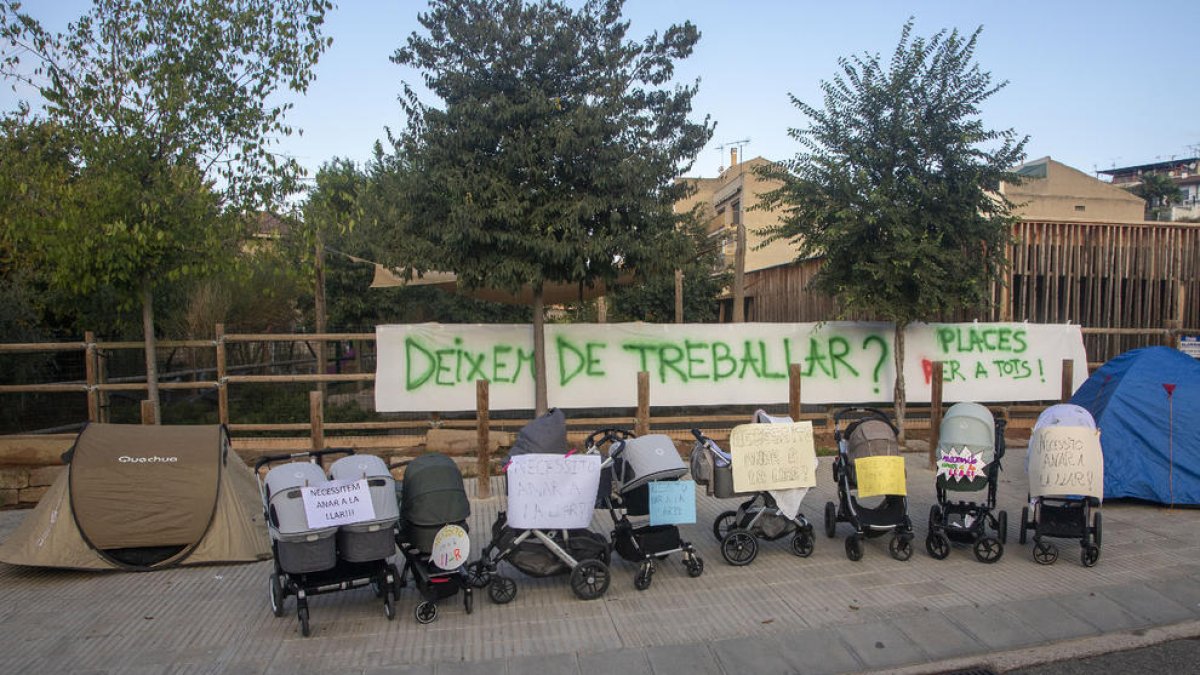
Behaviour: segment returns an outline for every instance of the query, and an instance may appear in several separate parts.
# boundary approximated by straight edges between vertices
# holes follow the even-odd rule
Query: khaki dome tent
[[[87,569],[154,569],[179,564],[256,561],[270,557],[270,548],[262,518],[261,498],[252,472],[231,449],[224,426],[195,426],[90,424],[81,432],[65,457],[68,465],[37,506],[0,547],[0,561],[17,565]]]

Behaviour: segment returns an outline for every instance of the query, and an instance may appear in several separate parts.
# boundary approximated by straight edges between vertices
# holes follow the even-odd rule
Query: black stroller
[[[465,612],[471,614],[473,607],[473,589],[464,570],[469,553],[468,524],[470,506],[460,470],[452,459],[439,453],[430,453],[400,464],[406,467],[401,489],[396,496],[401,506],[401,520],[394,539],[406,561],[398,582],[398,588],[405,586],[409,578],[413,580],[423,600],[414,609],[415,619],[422,624],[432,623],[438,616],[438,602],[462,591]],[[449,548],[444,556],[434,558],[435,550],[441,548],[440,538],[450,538],[461,545]]]
[[[861,560],[864,553],[864,538],[877,537],[889,532],[893,534],[888,546],[889,552],[895,560],[905,561],[911,558],[913,551],[913,528],[907,512],[907,494],[886,494],[874,507],[861,504],[858,495],[857,462],[876,457],[901,457],[897,437],[897,430],[886,414],[874,408],[847,408],[834,413],[834,435],[839,453],[833,464],[833,475],[837,485],[839,503],[827,502],[825,509],[825,532],[828,537],[835,538],[837,522],[848,522],[855,531],[844,541],[847,558],[853,561]],[[840,426],[850,420],[844,432]]]
[[[283,615],[287,596],[295,596],[301,631],[305,638],[311,634],[308,600],[310,596],[371,585],[383,601],[385,614],[390,621],[395,617],[393,585],[400,575],[389,559],[395,552],[393,534],[398,518],[393,481],[381,459],[369,455],[355,456],[352,450],[331,449],[261,457],[255,464],[272,546],[273,568],[269,581],[271,607],[276,618]],[[349,455],[334,462],[335,478],[342,480],[366,479],[375,516],[374,520],[338,527],[312,527],[308,522],[301,488],[326,486],[330,481],[319,463],[324,457],[337,454]],[[263,479],[261,468],[274,464]],[[356,470],[368,466],[365,472]]]
[[[960,402],[949,408],[939,426],[939,441],[937,449],[936,502],[930,509],[926,549],[930,556],[940,560],[949,556],[951,541],[971,544],[977,561],[994,564],[1002,557],[1007,540],[1007,515],[1004,510],[995,511],[998,479],[1005,448],[1003,419],[997,422],[987,408],[976,403]],[[966,498],[987,489],[982,503]],[[950,498],[954,494],[958,495],[957,502]]]
[[[492,526],[492,539],[483,550],[480,558],[470,568],[475,587],[487,587],[489,598],[498,605],[510,602],[516,597],[517,585],[514,579],[499,572],[499,563],[504,560],[528,576],[541,578],[569,573],[571,589],[579,599],[589,600],[599,598],[607,591],[610,581],[609,561],[610,545],[605,537],[586,528],[563,530],[519,529],[509,526],[507,513],[501,510]],[[555,409],[523,426],[510,452],[510,458],[531,453],[568,455],[565,414],[560,410]]]
[[[689,576],[694,578],[703,575],[704,563],[690,542],[682,540],[678,526],[671,524],[654,525],[640,520],[650,514],[650,487],[653,482],[678,480],[688,472],[670,437],[663,435],[650,435],[638,437],[626,430],[609,428],[596,431],[586,439],[585,448],[589,451],[605,448],[608,456],[602,476],[598,504],[608,509],[615,527],[611,535],[613,548],[623,559],[640,565],[634,581],[636,590],[645,590],[650,587],[657,562],[674,553],[681,553]],[[630,517],[640,518],[636,526]]]
[[[1029,529],[1033,531],[1033,558],[1038,564],[1049,565],[1057,561],[1059,554],[1057,546],[1046,538],[1077,539],[1081,547],[1081,563],[1086,567],[1095,566],[1099,560],[1102,535],[1103,459],[1094,420],[1086,409],[1072,404],[1058,404],[1044,410],[1035,424],[1029,445],[1027,464],[1031,493],[1030,506],[1023,507],[1018,542],[1025,545]],[[1056,461],[1055,445],[1069,445],[1074,448],[1071,477],[1091,476],[1097,479],[1089,482],[1059,481],[1042,465],[1053,466]],[[1045,437],[1056,434],[1058,439],[1044,442]]]

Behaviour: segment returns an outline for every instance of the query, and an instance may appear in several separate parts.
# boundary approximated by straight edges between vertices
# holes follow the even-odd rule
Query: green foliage
[[[1166,207],[1179,201],[1180,195],[1180,189],[1174,180],[1168,174],[1150,173],[1141,176],[1141,182],[1127,189],[1135,195],[1143,199],[1146,203],[1146,210],[1150,219],[1159,220]]]
[[[1025,140],[1011,131],[987,130],[979,119],[980,105],[1007,84],[997,83],[973,61],[979,30],[967,37],[943,30],[930,38],[912,38],[912,21],[907,23],[890,62],[870,54],[838,60],[842,73],[823,83],[824,107],[818,108],[793,98],[794,105],[811,121],[809,127],[789,132],[804,148],[794,159],[768,168],[763,174],[784,184],[763,197],[764,208],[783,210],[782,223],[768,231],[772,238],[787,238],[799,247],[800,257],[821,256],[825,261],[813,283],[815,290],[837,296],[844,312],[862,311],[901,325],[958,308],[979,307],[988,301],[989,285],[1003,264],[1012,220],[1012,204],[997,191],[1001,182],[1020,182],[1010,169],[1023,159]]]
[[[686,247],[683,259],[678,264],[683,273],[683,290],[684,320],[689,323],[714,322],[718,317],[717,296],[730,284],[732,274],[727,270],[719,270],[720,251],[698,220],[694,218],[687,220],[681,231],[686,237]],[[638,321],[668,323],[675,321],[675,275],[673,270],[663,269],[632,285],[617,288],[612,297],[611,321]]]
[[[440,105],[425,105],[407,85],[402,100],[409,119],[408,131],[392,140],[394,153],[380,163],[391,170],[395,188],[390,214],[392,262],[419,271],[438,269],[456,272],[464,286],[515,290],[528,283],[536,288],[547,281],[591,283],[614,280],[622,269],[652,268],[657,261],[677,259],[680,242],[672,207],[684,188],[672,182],[680,169],[686,169],[712,133],[709,126],[688,121],[696,85],[668,88],[675,61],[689,56],[700,35],[690,22],[638,41],[627,40],[621,0],[590,0],[577,9],[555,0],[530,4],[517,0],[434,0],[420,19],[426,34],[413,33],[392,60],[418,70]]]

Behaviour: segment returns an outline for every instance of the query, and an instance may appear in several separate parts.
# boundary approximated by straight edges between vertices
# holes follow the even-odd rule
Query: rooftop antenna
[[[747,139],[732,141],[720,144],[716,147],[721,156],[724,157],[725,149],[728,148],[731,150],[730,156],[731,160],[731,168],[740,160],[737,158],[744,156],[744,147],[749,144],[750,140],[748,137]],[[719,168],[719,173],[723,173],[725,168],[722,164]]]

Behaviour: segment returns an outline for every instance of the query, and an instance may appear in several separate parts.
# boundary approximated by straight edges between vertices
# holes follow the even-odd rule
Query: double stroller
[[[914,536],[911,520],[907,513],[906,489],[899,489],[885,495],[872,507],[860,502],[858,473],[863,468],[859,463],[885,457],[902,459],[897,438],[897,430],[886,414],[874,408],[847,408],[834,413],[834,435],[838,453],[833,465],[833,477],[837,484],[838,502],[827,502],[825,509],[825,534],[831,538],[835,537],[838,522],[848,522],[855,531],[844,541],[847,558],[853,561],[861,560],[864,553],[864,539],[893,533],[887,549],[895,560],[905,561],[912,557]]]
[[[423,600],[414,609],[415,619],[422,624],[432,623],[438,616],[438,601],[449,598],[462,591],[465,612],[471,614],[473,606],[472,586],[465,572],[469,552],[468,523],[470,507],[460,470],[452,459],[439,453],[429,453],[406,462],[403,480],[397,491],[396,500],[401,506],[401,517],[394,539],[406,562],[397,582],[397,589],[403,587],[411,577]]]
[[[712,526],[714,535],[721,545],[722,556],[729,565],[744,566],[754,561],[758,552],[758,540],[776,541],[789,536],[792,553],[801,557],[808,557],[813,553],[815,540],[812,525],[799,510],[808,488],[763,491],[749,494],[734,492],[732,473],[732,455],[722,450],[716,442],[696,429],[691,429],[696,441],[691,454],[691,470],[695,483],[708,487],[709,493],[720,499],[745,498],[736,510],[725,511],[718,515]],[[791,423],[790,417],[773,417],[760,410],[754,416],[755,423]]]
[[[1042,412],[1033,428],[1026,461],[1030,490],[1029,505],[1022,508],[1019,542],[1025,545],[1028,531],[1033,530],[1033,559],[1040,564],[1049,565],[1057,561],[1059,554],[1057,546],[1046,538],[1077,539],[1081,547],[1081,562],[1086,568],[1096,565],[1099,559],[1102,535],[1103,457],[1094,420],[1086,409],[1072,404],[1056,404]]]
[[[1005,449],[1003,420],[997,422],[987,408],[976,403],[960,402],[950,407],[940,424],[937,450],[936,503],[931,507],[925,547],[930,556],[940,560],[948,557],[952,541],[971,544],[977,561],[987,563],[997,562],[1003,554],[1007,539],[1007,515],[1005,511],[995,512],[998,478]],[[986,490],[982,503],[970,498]]]
[[[382,460],[370,455],[354,455],[352,450],[332,449],[299,453],[263,456],[255,464],[272,546],[273,566],[269,581],[271,607],[276,618],[283,615],[287,596],[296,596],[297,616],[304,637],[311,635],[308,600],[310,596],[371,585],[383,601],[385,614],[390,621],[395,615],[395,584],[400,575],[389,559],[395,552],[394,532],[399,515],[393,478]],[[309,524],[302,488],[328,486],[332,496],[342,485],[365,479],[374,519],[337,526],[322,526]],[[320,464],[324,456],[346,454],[331,465],[332,485]],[[274,464],[263,479],[261,469]],[[363,499],[364,494],[339,499]]]
[[[610,581],[609,563],[610,545],[605,537],[586,528],[559,530],[509,527],[507,512],[501,511],[492,526],[492,538],[471,568],[472,581],[479,588],[487,587],[489,597],[494,603],[503,604],[513,601],[517,592],[516,580],[499,572],[499,562],[505,561],[526,575],[537,578],[569,574],[571,589],[579,599],[589,600],[599,598],[607,591]],[[557,408],[523,426],[510,452],[510,458],[533,453],[567,456],[568,450],[565,415]],[[591,495],[592,502],[596,502],[596,495]]]
[[[649,522],[651,484],[660,481],[676,481],[689,471],[678,453],[672,440],[666,435],[649,435],[638,437],[626,430],[609,428],[596,431],[586,439],[585,448],[589,451],[607,450],[607,459],[604,465],[597,505],[608,509],[614,526],[611,538],[613,548],[626,561],[640,564],[634,582],[636,590],[645,590],[650,587],[658,562],[675,553],[681,553],[688,575],[694,578],[703,575],[704,563],[690,542],[682,540],[678,527],[673,524],[653,524]],[[637,518],[636,526],[631,518]]]

